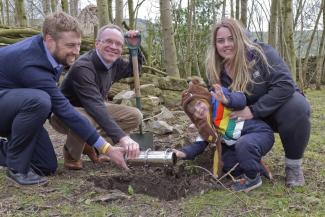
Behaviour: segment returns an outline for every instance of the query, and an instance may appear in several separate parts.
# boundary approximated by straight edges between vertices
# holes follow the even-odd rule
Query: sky
[[[159,17],[159,0],[145,0],[139,9],[138,18],[147,19],[154,19]],[[88,5],[89,3],[96,5],[96,0],[80,0],[80,8],[82,9]],[[127,18],[128,16],[127,5],[126,0],[124,0],[124,17]],[[134,8],[137,4],[137,3],[143,1],[141,0],[133,0],[134,4]],[[113,1],[113,14],[114,12],[114,2],[116,1]]]

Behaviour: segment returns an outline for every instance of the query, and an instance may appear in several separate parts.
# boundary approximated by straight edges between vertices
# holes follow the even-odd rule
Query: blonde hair
[[[233,82],[229,88],[234,91],[241,91],[249,94],[249,91],[247,90],[248,84],[253,82],[253,81],[250,75],[250,69],[255,65],[258,60],[249,61],[247,54],[248,51],[252,52],[267,65],[268,65],[266,57],[263,50],[258,44],[254,43],[250,40],[246,34],[245,30],[241,24],[237,21],[233,19],[228,18],[224,18],[218,23],[213,27],[211,38],[211,42],[207,53],[206,62],[206,73],[210,86],[216,83],[220,83],[220,75],[222,70],[224,66],[224,60],[218,53],[216,47],[216,35],[219,29],[223,27],[228,29],[233,37],[234,43],[234,56],[229,63],[231,72],[234,72]]]
[[[43,26],[42,30],[43,36],[44,38],[47,34],[51,36],[56,40],[60,38],[60,33],[65,32],[75,32],[79,34],[80,36],[82,35],[82,31],[80,25],[76,19],[70,15],[64,12],[60,11],[52,14],[46,17]]]

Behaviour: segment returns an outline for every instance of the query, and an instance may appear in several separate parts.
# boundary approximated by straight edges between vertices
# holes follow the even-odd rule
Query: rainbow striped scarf
[[[225,141],[227,145],[233,145],[236,141],[241,135],[241,132],[243,128],[244,122],[245,121],[236,122],[236,120],[232,119],[229,118],[232,111],[228,108],[226,107],[220,102],[213,97],[212,98],[212,118],[214,126],[217,129],[218,133],[222,134]]]

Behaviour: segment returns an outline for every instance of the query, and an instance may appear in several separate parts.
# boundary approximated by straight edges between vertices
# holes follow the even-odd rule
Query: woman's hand
[[[246,120],[253,119],[253,114],[252,114],[250,109],[247,105],[243,110],[235,111],[232,112],[230,116],[230,119],[237,119],[237,121],[242,121]]]

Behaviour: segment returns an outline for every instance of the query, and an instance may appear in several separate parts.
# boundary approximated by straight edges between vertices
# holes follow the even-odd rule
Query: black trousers
[[[50,113],[51,109],[51,103],[50,96],[45,92],[41,90],[23,88],[25,89],[12,89],[0,90],[0,137],[6,137],[8,141],[6,142],[2,140],[0,147],[0,165],[4,166],[21,173],[27,173],[31,167],[38,173],[42,175],[49,175],[54,173],[57,168],[57,161],[55,153],[47,131],[44,129],[43,125]]]
[[[290,159],[299,159],[303,157],[304,152],[309,140],[311,127],[310,118],[311,109],[309,104],[305,97],[301,94],[299,92],[295,92],[291,98],[284,104],[271,116],[264,120],[272,127],[274,131],[279,133],[284,149],[286,157]]]

